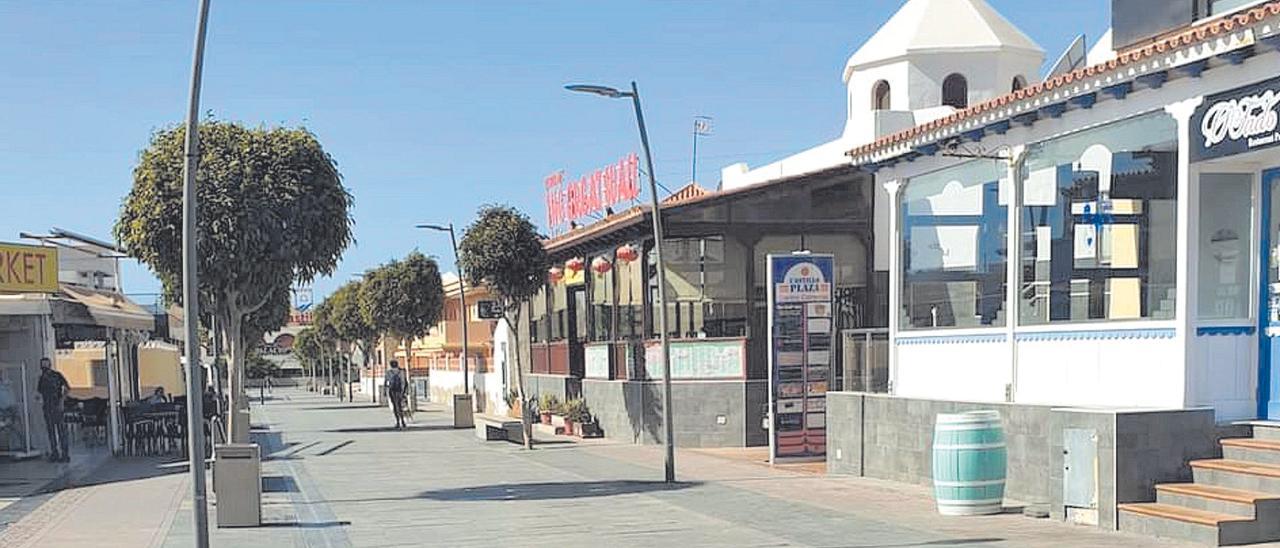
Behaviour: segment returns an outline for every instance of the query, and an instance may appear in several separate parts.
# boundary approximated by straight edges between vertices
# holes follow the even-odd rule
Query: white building
[[[869,143],[882,136],[949,116],[966,107],[1036,83],[1045,51],[982,0],[910,0],[851,56],[840,74],[847,91],[847,114],[844,132],[834,140],[755,169],[739,162],[722,169],[723,188],[732,189],[847,165],[849,149]]]
[[[1214,542],[1280,540],[1266,525],[1280,518],[1260,508],[1239,530],[1167,501],[1156,503],[1156,486],[1176,481],[1192,501],[1226,487],[1265,497],[1278,495],[1280,484],[1245,481],[1280,476],[1280,467],[1238,448],[1248,446],[1279,454],[1280,403],[1280,212],[1280,2],[1129,0],[1112,2],[1112,28],[1087,55],[1085,66],[1036,82],[1042,51],[981,0],[911,0],[852,57],[845,71],[850,103],[846,130],[839,139],[751,171],[741,164],[724,169],[725,188],[748,186],[851,162],[877,179],[875,268],[889,275],[889,393],[827,392],[828,471],[930,483],[931,423],[935,414],[978,408],[1001,410],[1008,438],[1008,496],[1047,504],[1055,517],[1158,534],[1177,534]],[[1252,433],[1260,438],[1222,442],[1218,439]]]

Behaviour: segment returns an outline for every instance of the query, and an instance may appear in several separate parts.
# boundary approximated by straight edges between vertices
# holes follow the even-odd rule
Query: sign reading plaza
[[[821,460],[826,453],[825,412],[826,394],[830,380],[833,345],[833,306],[834,256],[827,254],[797,253],[767,256],[770,281],[768,288],[770,348],[770,454],[771,462],[782,460]]]
[[[548,227],[555,228],[585,216],[602,212],[606,208],[618,203],[637,199],[639,195],[639,167],[637,154],[631,153],[613,164],[597,170],[574,181],[565,182],[563,171],[557,171],[544,179]]]
[[[58,257],[57,248],[0,243],[0,292],[13,293],[54,293],[58,291]]]

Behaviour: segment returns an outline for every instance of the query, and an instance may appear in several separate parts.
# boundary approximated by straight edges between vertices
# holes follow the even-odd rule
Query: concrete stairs
[[[1150,535],[1183,539],[1214,546],[1239,545],[1280,540],[1280,426],[1254,426],[1254,438],[1221,439],[1224,458],[1191,461],[1194,483],[1162,484],[1156,485],[1156,502],[1120,504],[1119,509],[1119,529]]]

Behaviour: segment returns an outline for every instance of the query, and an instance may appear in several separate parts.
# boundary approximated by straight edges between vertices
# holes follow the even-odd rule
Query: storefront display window
[[[611,251],[597,256],[589,261],[590,274],[588,278],[588,285],[590,308],[590,341],[608,341],[613,340],[615,290],[614,283],[614,256]],[[598,264],[607,265],[608,269],[601,273],[597,268]]]
[[[547,302],[546,285],[530,300],[530,330],[529,337],[532,342],[541,342],[547,340],[547,331],[548,325],[546,300]]]
[[[1001,326],[1006,324],[1004,310],[1007,261],[1007,210],[1002,187],[1007,176],[1006,162],[993,160],[978,160],[911,179],[903,190],[900,215],[902,240],[901,261],[902,288],[901,329]]]
[[[744,270],[746,266],[746,250],[738,240],[715,237],[671,239],[665,241],[664,258],[666,265],[668,328],[674,338],[726,337],[745,336],[747,311]],[[656,275],[650,279],[650,289],[656,302]],[[650,336],[657,336],[656,319]],[[651,251],[650,261],[657,260]]]
[[[1022,176],[1020,323],[1024,325],[1105,320],[1173,319],[1175,298],[1176,228],[1176,122],[1164,113],[1153,113],[1029,146]]]
[[[562,281],[551,285],[549,295],[549,341],[563,341],[568,336],[568,310],[567,287],[566,282]]]
[[[618,253],[619,258],[615,263],[613,271],[617,296],[617,329],[616,340],[629,340],[642,338],[644,331],[644,282],[643,263],[639,250],[643,248],[636,243],[627,248],[627,253]]]
[[[1197,317],[1201,320],[1246,320],[1251,317],[1252,243],[1254,213],[1252,195],[1253,176],[1249,174],[1203,173],[1200,177],[1200,208],[1198,281],[1199,285]]]

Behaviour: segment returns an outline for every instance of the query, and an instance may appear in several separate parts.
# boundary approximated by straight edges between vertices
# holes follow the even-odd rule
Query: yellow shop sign
[[[56,248],[0,243],[0,293],[53,293],[58,291],[58,257]]]

